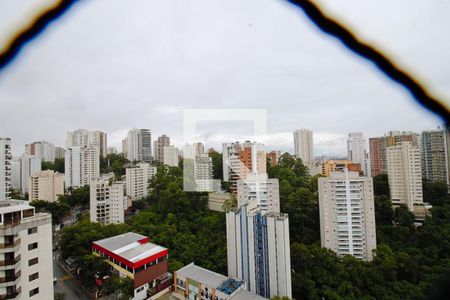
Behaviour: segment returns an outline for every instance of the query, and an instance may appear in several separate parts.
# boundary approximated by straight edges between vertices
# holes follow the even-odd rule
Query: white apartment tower
[[[128,132],[127,141],[127,159],[131,161],[151,162],[152,158],[151,139],[151,133],[149,129],[137,129],[133,128]]]
[[[350,172],[345,169],[344,172],[333,172],[327,177],[320,177],[318,182],[321,243],[322,247],[328,248],[336,252],[339,256],[352,255],[357,258],[368,261],[372,260],[373,256],[373,252],[376,248],[376,232],[373,187],[372,177],[362,177],[356,172]]]
[[[197,152],[196,158],[195,156],[194,171],[195,181],[197,185],[197,191],[211,191],[215,190],[215,182],[217,182],[213,180],[213,166],[212,159],[209,155],[205,153],[201,154]]]
[[[42,200],[50,202],[54,202],[58,200],[58,195],[64,195],[64,174],[59,173],[52,170],[46,170],[33,174],[29,179],[29,201],[38,200]]]
[[[36,173],[41,171],[41,162],[42,164],[41,158],[36,156],[23,154],[19,157],[14,159],[11,165],[12,183],[12,187],[20,190],[23,195],[29,191],[29,178]]]
[[[54,144],[49,142],[43,141],[37,141],[39,142],[34,142],[30,144],[25,145],[25,154],[28,155],[33,155],[33,156],[41,158],[42,161],[48,161],[53,163],[55,159],[55,148]]]
[[[79,129],[72,132],[67,132],[66,145],[66,149],[76,146],[91,146],[98,147],[98,152],[101,157],[106,157],[107,153],[106,154],[107,148],[107,134],[101,131],[97,130],[93,131],[89,131],[85,129]]]
[[[289,222],[287,214],[273,213],[266,213],[257,208],[249,210],[245,204],[236,212],[229,212],[226,214],[227,236],[227,247],[228,277],[234,277],[244,281],[251,292],[264,297],[269,298],[276,296],[285,296],[292,298],[290,253],[289,232]]]
[[[108,180],[96,180],[90,184],[90,222],[97,222],[103,224],[119,224],[124,222],[124,210],[128,208],[127,202],[127,198],[124,194],[124,186],[123,182],[117,182],[109,184]]]
[[[92,146],[76,146],[67,149],[65,155],[65,180],[66,188],[72,187],[77,188],[85,185],[89,185],[93,181],[99,178],[100,174],[100,164],[99,160],[98,147]]]
[[[237,203],[238,207],[246,205],[250,208],[259,207],[262,211],[280,213],[279,183],[277,178],[269,179],[267,174],[253,174],[247,176],[246,180],[237,180]]]
[[[0,201],[6,200],[10,198],[10,193],[12,176],[11,167],[12,160],[11,145],[11,138],[0,138]]]
[[[299,129],[294,132],[294,151],[296,157],[301,159],[304,164],[314,161],[313,150],[313,131],[306,129]]]
[[[0,261],[4,262],[0,266],[0,276],[3,280],[0,286],[0,299],[40,299],[44,300],[53,298],[53,287],[52,230],[51,215],[48,213],[35,213],[34,207],[30,206],[27,201],[13,200],[8,200],[0,203],[0,241],[2,248],[0,252]]]
[[[366,145],[366,140],[361,132],[354,133],[349,133],[349,136],[347,140],[347,146],[348,154],[347,159],[354,163],[358,163],[361,165],[361,169],[364,173],[365,176],[370,176],[371,172],[370,167],[370,160]]]
[[[174,147],[176,146],[170,145],[172,146],[164,146],[163,153],[164,153],[163,156],[164,160],[163,161],[164,164],[170,166],[178,166],[179,162],[179,153],[178,148]]]
[[[422,173],[424,178],[431,181],[436,182],[444,182],[448,184],[450,181],[448,170],[449,161],[448,152],[446,140],[446,134],[445,130],[440,129],[436,130],[422,131]]]
[[[148,191],[149,181],[156,173],[157,169],[155,166],[151,166],[147,163],[139,163],[131,167],[126,168],[126,193],[133,201],[138,200],[144,198],[148,195]]]
[[[419,147],[414,145],[410,142],[401,142],[396,145],[387,147],[387,160],[388,178],[391,198],[393,205],[398,205],[403,204],[407,206],[410,211],[414,211],[414,205],[419,204],[423,204],[422,177],[421,166],[421,156]]]

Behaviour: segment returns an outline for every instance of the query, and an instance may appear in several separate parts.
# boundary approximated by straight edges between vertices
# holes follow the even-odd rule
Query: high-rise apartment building
[[[314,160],[313,151],[313,133],[311,130],[305,129],[299,129],[294,132],[294,149],[295,155],[296,157],[301,159],[304,164],[305,164]]]
[[[127,137],[122,140],[122,153],[127,159],[128,155],[128,139]]]
[[[167,135],[163,134],[163,135],[157,138],[158,139],[154,141],[154,156],[155,160],[160,162],[164,162],[164,147],[170,145],[170,139]]]
[[[10,198],[10,194],[12,175],[12,166],[11,139],[9,138],[0,138],[0,201],[6,200]]]
[[[361,177],[358,172],[353,172],[345,170],[342,172],[333,172],[327,177],[319,178],[318,182],[321,242],[322,247],[329,248],[341,256],[350,255],[363,260],[372,260],[373,256],[373,252],[376,248],[376,232],[373,189],[372,177]]]
[[[45,170],[34,174],[29,177],[29,201],[38,200],[42,200],[50,202],[54,202],[58,200],[58,196],[64,195],[64,174],[59,173],[52,170]]]
[[[157,169],[155,166],[151,166],[147,163],[137,163],[139,164],[126,168],[126,194],[133,200],[139,200],[144,198],[148,195],[148,191],[149,181],[156,173]]]
[[[349,136],[347,140],[347,149],[348,155],[347,159],[354,163],[360,164],[362,172],[366,176],[370,176],[371,174],[370,161],[369,154],[366,147],[366,140],[361,132],[354,133],[349,133]]]
[[[264,145],[259,143],[247,141],[241,145],[239,142],[231,143],[223,143],[223,180],[229,183],[230,191],[235,195],[237,191],[237,181],[246,179],[247,175],[252,174],[267,174],[266,165],[266,155]]]
[[[72,187],[77,188],[89,184],[100,177],[100,165],[98,147],[94,146],[74,146],[66,150],[65,159],[65,180],[66,188]]]
[[[124,212],[128,207],[127,202],[127,198],[124,194],[124,182],[119,182],[109,183],[108,180],[99,179],[91,182],[90,187],[90,222],[97,222],[101,224],[119,224],[124,222]]]
[[[253,174],[247,176],[246,180],[237,180],[237,204],[239,208],[247,204],[249,208],[259,207],[262,211],[280,213],[279,183],[277,178],[269,179],[267,174]]]
[[[29,205],[28,201],[12,200],[8,200],[0,202],[0,238],[2,247],[0,253],[0,272],[2,280],[0,284],[0,299],[40,299],[44,300],[53,298],[53,285],[52,230],[51,215],[48,213],[35,213],[35,208]]]
[[[251,292],[264,297],[269,298],[276,296],[285,296],[292,298],[289,232],[289,223],[287,214],[274,213],[272,212],[267,213],[257,208],[249,210],[247,206],[243,205],[237,212],[229,212],[226,214],[227,236],[227,248],[228,276],[237,278],[246,282],[247,287]]]
[[[197,191],[214,191],[213,171],[213,167],[212,158],[207,154],[201,154],[195,157],[194,170],[195,181],[197,185]]]
[[[449,178],[448,170],[449,158],[447,155],[448,151],[447,146],[445,135],[445,130],[438,129],[440,130],[431,130],[422,132],[422,174],[425,179],[435,182],[444,182],[448,184],[450,179]]]
[[[151,133],[149,129],[137,129],[133,128],[128,132],[127,141],[127,159],[133,162],[134,161],[147,162],[151,162],[152,158],[151,139]]]
[[[401,142],[407,141],[412,143],[414,147],[415,146],[420,146],[421,142],[421,138],[418,134],[410,132],[406,132],[390,131],[382,137],[370,138],[369,139],[370,157],[371,173],[373,177],[382,174],[387,174],[387,147],[396,145]]]
[[[414,205],[419,205],[423,204],[422,178],[420,152],[419,147],[414,145],[410,142],[400,142],[396,145],[387,147],[387,159],[388,179],[391,198],[393,205],[398,205],[403,204],[407,206],[410,211],[414,211]]]
[[[65,149],[61,147],[55,147],[55,159],[64,159],[65,157]]]
[[[176,146],[170,145],[172,146],[164,146],[163,153],[163,162],[165,165],[172,166],[178,166],[179,162],[179,153],[178,148],[174,147]]]
[[[107,148],[107,134],[101,131],[97,130],[93,131],[89,131],[85,129],[79,129],[72,132],[68,132],[66,140],[66,149],[76,146],[91,146],[98,147],[98,152],[101,157],[106,157],[107,153],[106,154]]]
[[[41,171],[41,166],[42,162],[40,157],[35,157],[37,156],[23,154],[19,157],[14,159],[11,164],[12,186],[15,190],[16,189],[20,190],[22,194],[29,192],[29,178],[36,173]]]
[[[33,155],[33,156],[41,158],[42,161],[45,161],[54,162],[55,158],[55,148],[54,144],[49,142],[43,141],[37,141],[39,142],[34,142],[30,144],[26,144],[25,147],[25,154],[30,156]]]

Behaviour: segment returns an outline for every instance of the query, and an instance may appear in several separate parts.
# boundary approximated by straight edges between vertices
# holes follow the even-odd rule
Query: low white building
[[[244,281],[234,278],[227,277],[191,263],[174,272],[174,291],[172,295],[175,299],[185,300],[196,299],[211,299],[234,300],[262,300],[266,298],[253,294],[247,291],[246,283]]]

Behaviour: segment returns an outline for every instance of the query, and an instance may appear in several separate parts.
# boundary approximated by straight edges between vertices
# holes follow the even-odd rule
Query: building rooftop
[[[185,277],[194,280],[217,290],[225,294],[230,295],[229,300],[256,300],[267,299],[257,295],[253,294],[244,288],[244,282],[240,280],[232,278],[229,278],[225,276],[203,268],[195,265],[196,264],[192,263],[187,265],[176,272],[178,277],[179,276]]]
[[[167,248],[148,242],[149,241],[148,237],[132,232],[123,234],[97,241],[93,243],[93,247],[100,251],[102,251],[109,255],[126,260],[123,262],[132,267],[136,268],[142,265],[158,258],[168,253]]]
[[[185,266],[177,271],[177,275],[180,275],[197,281],[214,288],[218,288],[223,282],[227,280],[227,277],[223,275],[214,272],[195,265],[196,264],[192,263]]]
[[[240,289],[229,299],[234,300],[257,300],[268,299],[263,297],[252,293],[244,289]]]
[[[29,202],[24,200],[16,200],[12,199],[10,200],[6,200],[0,201],[0,213],[6,213],[24,210],[30,209],[34,209],[34,207],[29,205]]]

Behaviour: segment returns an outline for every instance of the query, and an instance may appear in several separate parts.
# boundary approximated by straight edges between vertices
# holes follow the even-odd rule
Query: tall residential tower
[[[352,255],[359,259],[366,260],[372,260],[373,256],[373,250],[376,249],[376,232],[373,187],[372,177],[361,177],[358,172],[352,172],[345,170],[342,172],[333,172],[327,177],[319,178],[318,184],[320,221],[321,246],[332,250],[341,256],[346,255]]]

